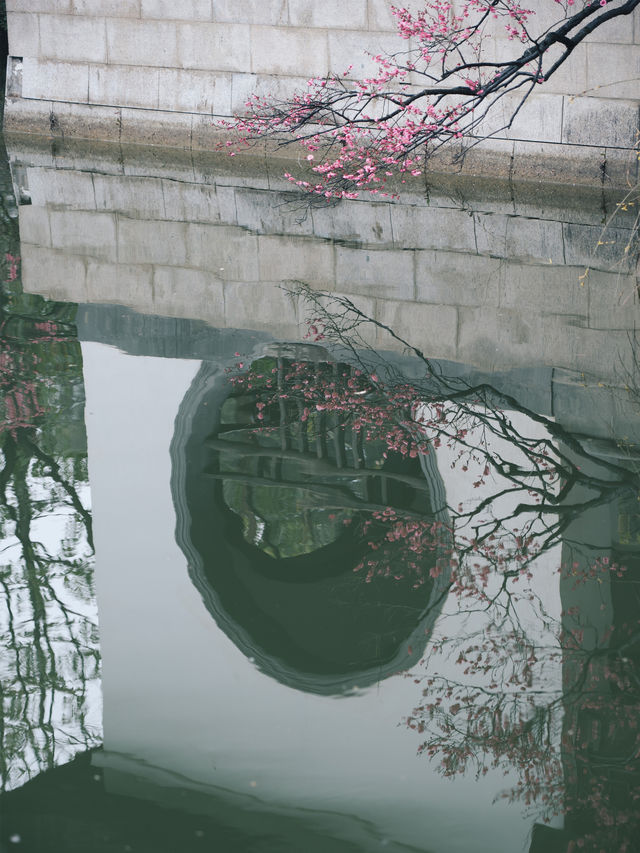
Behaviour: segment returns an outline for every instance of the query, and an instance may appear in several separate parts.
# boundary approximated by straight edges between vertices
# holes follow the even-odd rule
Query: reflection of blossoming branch
[[[406,721],[421,737],[420,751],[439,761],[441,772],[450,776],[473,769],[481,775],[493,769],[518,772],[518,781],[505,795],[549,816],[563,810],[568,824],[583,821],[571,834],[586,850],[631,850],[637,828],[640,797],[640,742],[637,725],[640,697],[637,663],[640,634],[637,612],[624,624],[615,621],[587,641],[578,603],[554,618],[540,595],[540,578],[553,585],[559,576],[569,593],[624,584],[630,595],[635,588],[629,566],[607,556],[562,562],[551,553],[574,518],[617,497],[638,496],[639,478],[635,467],[591,456],[577,437],[486,384],[471,385],[443,374],[437,366],[387,327],[363,314],[347,299],[300,289],[311,307],[310,334],[335,350],[348,368],[302,360],[287,368],[276,365],[268,376],[246,372],[234,378],[237,385],[255,394],[255,423],[258,430],[276,430],[268,413],[285,411],[303,427],[310,443],[322,429],[354,429],[366,442],[379,448],[380,460],[424,461],[432,454],[469,477],[468,493],[477,499],[456,505],[446,502],[421,508],[387,504],[346,520],[368,544],[369,552],[356,569],[365,578],[409,578],[417,586],[444,573],[451,611],[441,615],[425,661],[426,675],[411,674],[423,687],[423,698]],[[411,382],[385,358],[367,346],[364,333],[368,324],[390,335],[422,363],[425,373]],[[613,773],[626,780],[622,795],[606,774]]]

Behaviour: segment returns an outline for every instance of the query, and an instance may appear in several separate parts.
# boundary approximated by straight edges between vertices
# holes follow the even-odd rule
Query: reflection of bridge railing
[[[257,412],[255,393],[246,391],[228,398],[221,412],[222,428],[205,442],[217,455],[217,464],[206,473],[213,479],[241,483],[250,487],[288,487],[313,491],[314,496],[332,506],[356,510],[375,511],[392,506],[406,515],[423,517],[433,511],[432,485],[419,458],[388,458],[382,440],[367,441],[362,431],[336,413],[315,410],[306,421],[303,416],[304,406],[299,399],[287,400],[284,374],[290,360],[278,358],[275,362],[277,373],[276,396],[278,402],[265,407],[262,422],[251,418],[250,411]],[[322,383],[321,372],[329,370],[337,380],[346,370],[352,376],[352,368],[346,365],[327,363],[313,366],[317,383]]]

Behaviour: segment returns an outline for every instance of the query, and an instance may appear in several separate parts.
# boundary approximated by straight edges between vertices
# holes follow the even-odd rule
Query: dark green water
[[[633,334],[619,366],[602,362],[602,378],[538,362],[500,370],[424,356],[402,327],[400,347],[371,346],[371,326],[346,298],[310,299],[313,322],[305,342],[278,334],[277,318],[261,325],[203,322],[197,309],[199,275],[209,275],[213,294],[223,267],[188,268],[187,309],[179,308],[175,281],[167,317],[153,311],[173,249],[157,223],[156,195],[188,186],[183,221],[207,222],[203,199],[212,187],[175,176],[183,164],[157,162],[126,184],[134,160],[24,148],[14,141],[10,169],[3,165],[0,324],[0,627],[0,849],[44,853],[75,851],[435,851],[633,851],[639,849],[640,549],[637,359]],[[83,192],[111,170],[122,176],[118,191],[94,201],[95,243],[82,232]],[[160,254],[149,294],[136,290],[147,273],[148,223],[158,228]],[[262,231],[225,247],[227,268],[239,264]],[[119,255],[110,269],[109,216],[115,210]],[[84,302],[42,298],[76,292],[83,281]],[[117,305],[122,281],[138,312]],[[288,284],[303,298],[293,254]],[[138,228],[136,241],[123,242],[124,227]]]

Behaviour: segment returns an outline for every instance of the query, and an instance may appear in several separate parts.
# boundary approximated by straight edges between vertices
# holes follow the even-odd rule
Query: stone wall
[[[407,194],[401,204],[345,201],[334,207],[301,207],[300,198],[283,190],[290,185],[255,162],[242,171],[240,161],[186,153],[169,167],[158,163],[152,153],[138,148],[100,153],[71,147],[53,153],[47,145],[31,150],[14,146],[10,155],[21,201],[20,212],[24,288],[63,301],[120,303],[143,313],[202,319],[217,327],[267,330],[275,336],[299,340],[304,333],[304,307],[281,287],[299,282],[349,296],[370,315],[386,323],[430,356],[474,365],[485,370],[546,365],[593,375],[593,382],[625,384],[635,368],[629,340],[640,324],[635,253],[626,251],[630,213],[620,212],[603,233],[603,220],[616,209],[616,200],[601,192],[572,190],[568,201],[559,191],[534,193],[530,184],[445,183],[432,187],[430,197]],[[381,332],[371,341],[384,349],[398,345]]]
[[[212,116],[228,116],[241,108],[253,92],[285,95],[304,85],[309,77],[342,71],[353,64],[353,77],[364,77],[373,66],[363,51],[390,51],[398,48],[389,0],[351,0],[347,3],[310,0],[134,0],[7,0],[10,59],[5,125],[9,130],[159,144],[198,149],[212,146]],[[556,162],[555,173],[566,178],[570,163],[573,179],[592,181],[595,163],[597,179],[620,183],[635,179],[638,165],[630,150],[636,141],[640,92],[640,13],[614,21],[598,29],[528,104],[509,131],[490,143],[492,168],[508,173],[514,160]],[[487,47],[487,58],[501,57],[513,47],[501,25]],[[554,20],[560,7],[552,0],[532,0],[541,27]],[[505,100],[502,105],[507,113],[514,104]],[[536,165],[527,167],[535,177]]]

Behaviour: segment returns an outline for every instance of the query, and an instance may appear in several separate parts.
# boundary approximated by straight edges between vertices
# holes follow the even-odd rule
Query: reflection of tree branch
[[[42,462],[49,468],[51,478],[63,488],[71,500],[71,504],[78,514],[83,520],[87,533],[87,540],[93,552],[94,550],[92,523],[92,518],[90,513],[83,505],[73,484],[62,476],[60,466],[52,456],[44,452],[36,443],[26,436],[21,437],[35,458],[39,459]]]

